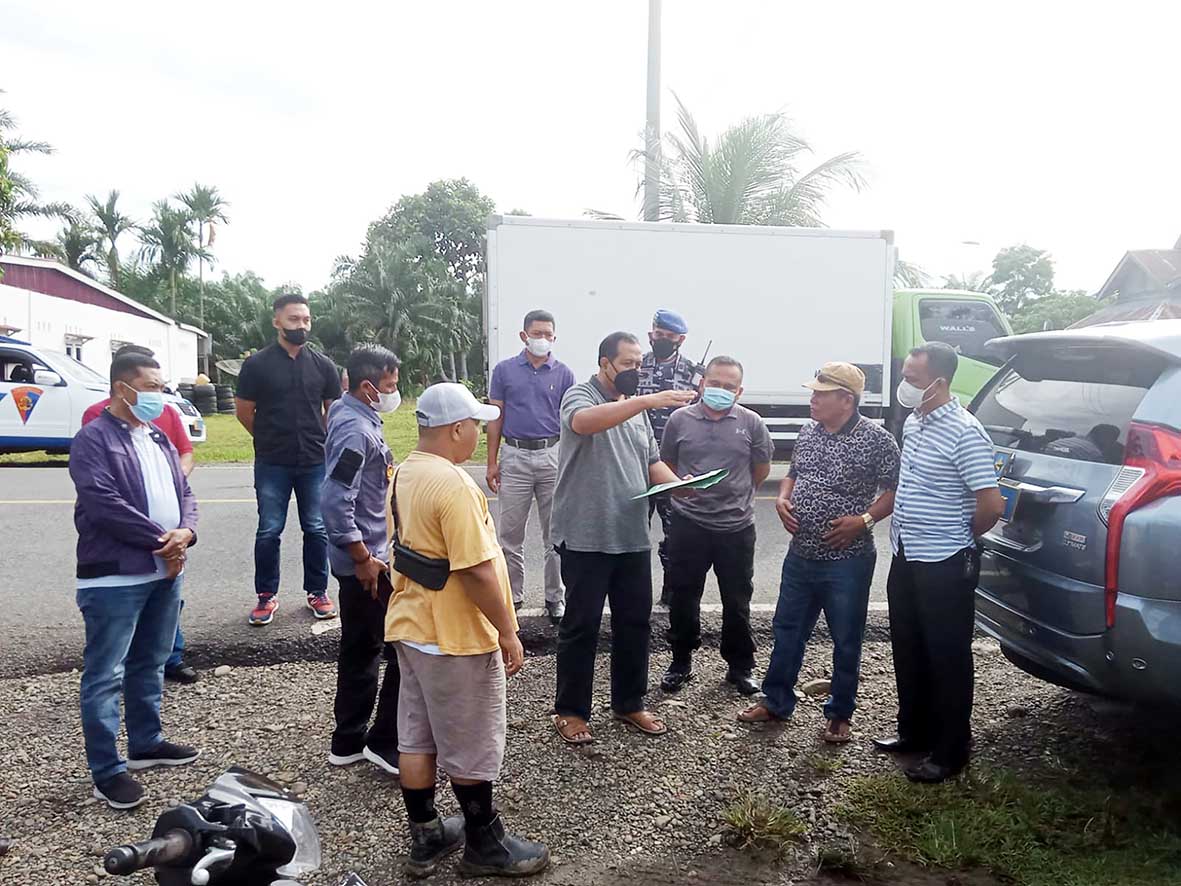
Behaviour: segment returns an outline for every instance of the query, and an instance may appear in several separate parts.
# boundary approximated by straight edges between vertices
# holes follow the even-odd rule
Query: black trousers
[[[367,745],[377,753],[398,753],[397,710],[400,675],[394,648],[384,640],[386,607],[382,602],[374,601],[355,576],[336,575],[340,587],[339,610],[341,626],[336,695],[334,709],[336,726],[332,738],[332,753],[342,755],[358,753]],[[379,688],[380,661],[384,657],[386,664],[385,675]],[[369,724],[376,701],[376,717],[371,728]]]
[[[700,604],[708,572],[712,568],[718,582],[723,611],[720,653],[731,669],[748,672],[754,669],[755,645],[750,628],[750,603],[753,592],[753,578],[756,531],[754,525],[734,532],[721,532],[708,529],[674,512],[671,518],[668,546],[669,564],[666,580],[671,596],[669,608],[670,638],[675,662],[688,663],[693,651],[701,646]]]
[[[605,600],[611,602],[611,706],[616,713],[627,714],[642,710],[648,679],[652,593],[650,551],[617,554],[574,551],[563,546],[557,549],[561,559],[561,571],[566,590],[566,611],[558,631],[556,714],[590,720],[596,651]]]
[[[663,535],[657,550],[663,573],[662,600],[670,593],[670,582],[669,578],[670,562],[669,536],[671,531],[670,523],[673,518],[673,510],[669,496],[665,494],[649,498],[649,524],[650,526],[653,513],[658,514],[662,525]]]
[[[892,650],[899,699],[898,732],[903,739],[929,749],[933,762],[955,768],[963,767],[969,758],[971,739],[970,718],[973,704],[974,666],[971,646],[974,627],[974,595],[980,568],[979,551],[971,546],[943,561],[931,563],[907,560],[902,547],[893,559],[887,584]]]

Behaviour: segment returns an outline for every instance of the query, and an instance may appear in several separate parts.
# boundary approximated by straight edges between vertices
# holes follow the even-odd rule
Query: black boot
[[[453,816],[443,820],[437,817],[432,821],[424,823],[410,822],[411,840],[411,848],[405,868],[406,876],[417,879],[427,877],[436,870],[440,861],[463,846],[465,839],[463,816]]]
[[[664,692],[671,693],[677,692],[693,678],[693,673],[691,660],[678,661],[674,659],[661,681],[661,687]]]
[[[490,823],[477,829],[469,834],[463,856],[458,866],[458,872],[466,876],[485,876],[524,877],[539,873],[549,866],[550,858],[549,850],[544,844],[528,841],[506,833],[498,812]]]
[[[757,694],[760,690],[760,686],[754,679],[751,671],[742,669],[730,668],[727,673],[726,681],[734,686],[741,695],[748,696]]]

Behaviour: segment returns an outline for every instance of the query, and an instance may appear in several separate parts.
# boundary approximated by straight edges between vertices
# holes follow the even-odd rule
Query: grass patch
[[[754,848],[771,849],[783,854],[808,828],[791,810],[781,804],[774,804],[759,795],[748,793],[726,808],[723,813],[723,818],[731,833],[732,841],[739,849]]]
[[[1117,797],[1101,790],[1032,783],[1009,774],[989,773],[938,786],[915,786],[893,774],[857,780],[841,813],[854,823],[870,831],[879,850],[923,866],[957,870],[981,868],[1016,886],[1159,886],[1181,883],[1181,829],[1165,813],[1166,799],[1128,790]]]
[[[807,763],[819,774],[827,776],[835,774],[843,764],[842,758],[832,755],[817,753],[807,757]]]
[[[252,463],[254,458],[251,438],[233,415],[218,415],[206,416],[206,442],[194,446],[194,457],[197,465],[227,463]],[[399,462],[416,446],[418,434],[414,413],[415,401],[407,398],[397,412],[383,416],[383,430],[386,441]],[[66,455],[49,455],[42,451],[0,455],[0,464],[39,464],[68,460]],[[487,448],[486,437],[482,435],[472,461],[482,463],[487,460]]]

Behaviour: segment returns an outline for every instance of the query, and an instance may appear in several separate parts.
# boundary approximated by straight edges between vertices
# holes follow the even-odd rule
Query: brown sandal
[[[765,704],[758,703],[744,710],[737,715],[737,721],[744,723],[785,722],[787,718],[780,717],[772,712]]]
[[[586,720],[576,717],[562,717],[556,714],[550,717],[559,735],[566,744],[577,746],[589,745],[595,741]]]
[[[852,739],[851,725],[850,721],[843,719],[832,719],[827,722],[825,730],[822,734],[822,740],[830,744],[842,744],[849,743]]]
[[[647,711],[638,711],[628,714],[613,713],[614,718],[619,721],[634,728],[645,735],[652,736],[658,736],[666,734],[668,730],[667,725],[659,718]]]

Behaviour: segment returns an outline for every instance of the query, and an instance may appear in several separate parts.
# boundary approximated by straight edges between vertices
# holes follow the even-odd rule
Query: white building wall
[[[102,376],[108,376],[112,353],[112,341],[117,344],[133,343],[153,349],[167,381],[193,381],[198,371],[198,350],[197,335],[174,324],[5,285],[0,282],[0,324],[20,328],[14,337],[46,350],[66,352],[67,337],[73,335],[90,337],[81,350],[81,361]]]

